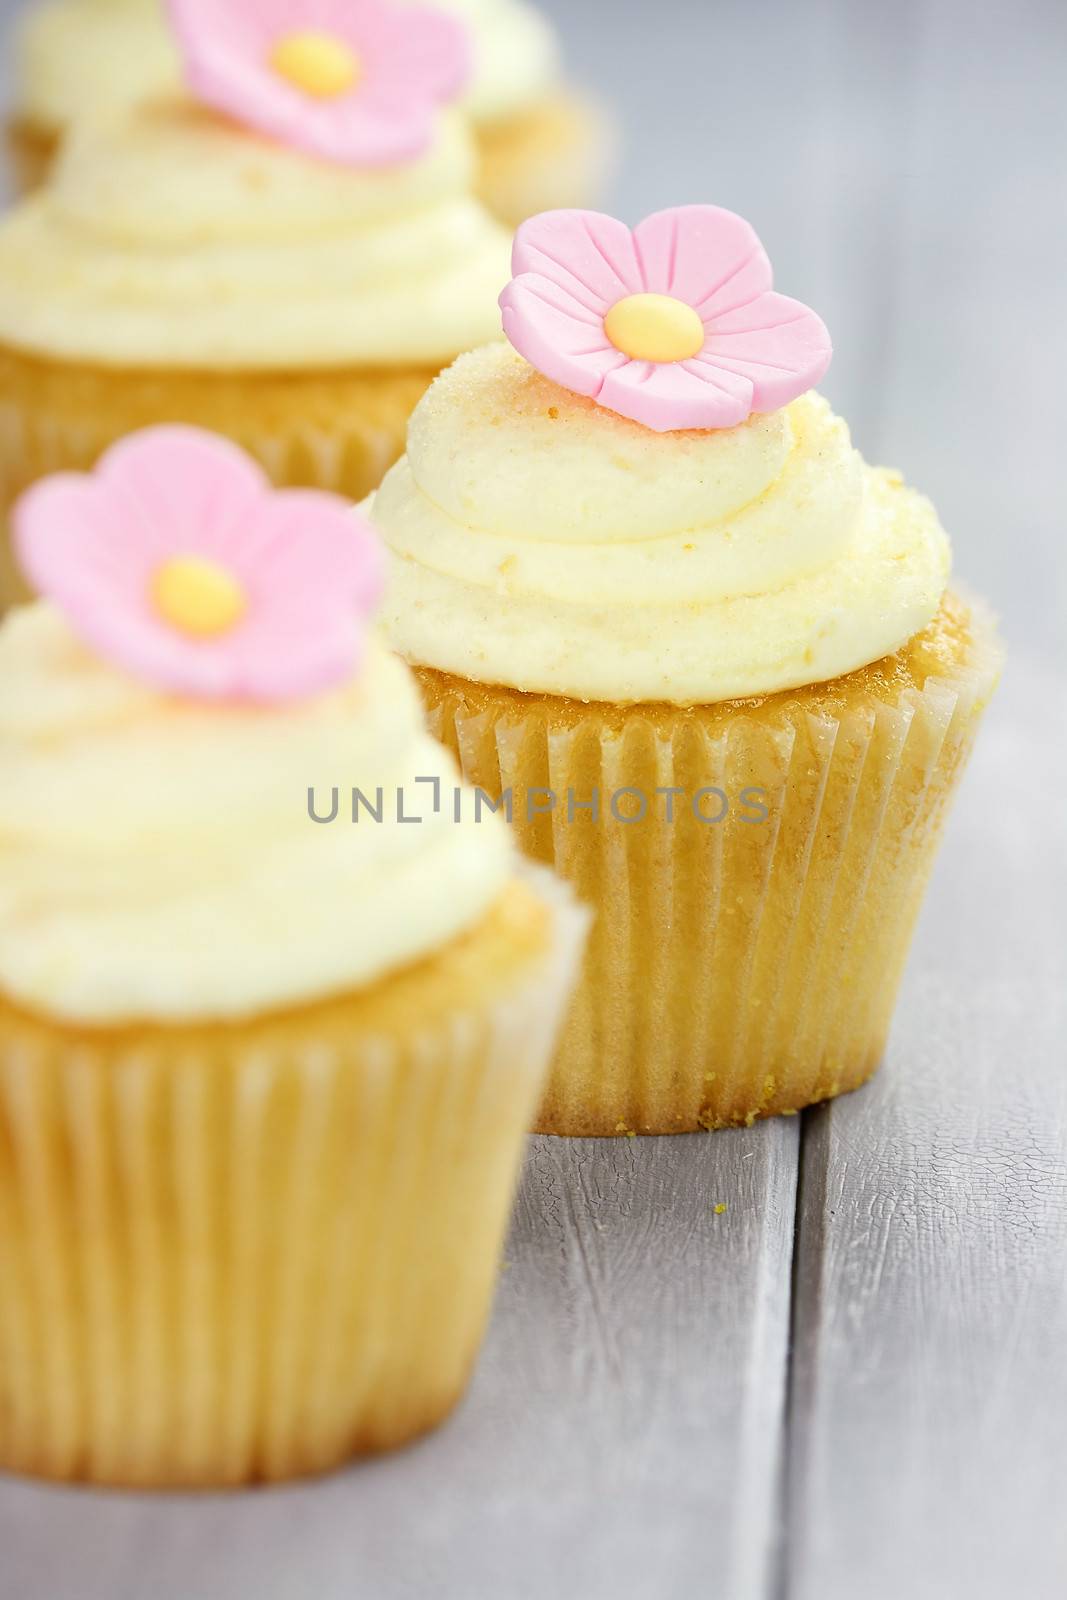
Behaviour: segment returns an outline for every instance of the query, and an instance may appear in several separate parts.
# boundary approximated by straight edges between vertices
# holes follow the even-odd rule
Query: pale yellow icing
[[[411,419],[408,451],[376,494],[371,513],[391,552],[390,586],[383,617],[390,642],[409,660],[484,682],[590,700],[706,703],[823,681],[889,654],[926,625],[938,608],[950,566],[949,544],[931,505],[890,473],[869,468],[852,447],[846,426],[816,394],[730,430],[657,434],[570,393],[538,374],[508,347],[489,347],[464,356],[435,383]]]
[[[178,57],[157,0],[49,0],[27,12],[16,39],[16,94],[19,113],[43,129],[63,130],[78,116],[127,107],[140,100],[178,92],[181,81]],[[524,0],[438,0],[439,5],[459,15],[471,28],[474,63],[472,79],[463,103],[468,114],[478,122],[496,122],[518,114],[553,89],[559,72],[556,39],[548,21]]]
[[[17,113],[45,131],[61,132],[78,116],[126,108],[143,97],[178,91],[181,79],[178,54],[162,14],[160,0],[47,0],[24,11],[14,38],[14,91]]]
[[[11,612],[0,631],[0,993],[63,1021],[100,1025],[136,1020],[173,1022],[240,1017],[353,989],[431,953],[478,922],[503,890],[512,870],[508,832],[501,817],[475,809],[468,791],[456,823],[452,758],[427,735],[408,670],[375,641],[362,672],[344,687],[297,706],[253,709],[171,700],[133,681],[79,646],[58,610],[43,602]],[[351,821],[353,785],[376,807],[382,787],[382,821]],[[317,824],[308,814],[309,785],[320,816],[330,815],[333,787],[340,789],[337,821]],[[397,821],[397,787],[403,788],[404,814],[422,823]]]
[[[509,274],[510,239],[471,195],[475,158],[464,124],[454,112],[443,115],[432,151],[414,163],[370,172],[319,161],[246,132],[185,100],[148,105],[77,125],[47,189],[18,206],[0,222],[0,341],[41,355],[108,364],[246,369],[442,363],[500,333],[497,298]]]

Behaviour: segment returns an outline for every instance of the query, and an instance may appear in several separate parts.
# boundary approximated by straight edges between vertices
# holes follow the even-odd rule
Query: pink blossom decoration
[[[376,168],[417,159],[430,146],[437,108],[458,96],[470,74],[471,54],[467,30],[454,17],[430,8],[399,6],[383,0],[166,0],[191,91],[204,103],[282,143],[337,164]]]
[[[383,563],[377,538],[366,521],[338,496],[307,489],[275,490],[257,465],[233,443],[192,427],[162,425],[130,436],[108,450],[91,475],[65,473],[41,480],[22,496],[13,515],[16,552],[31,584],[63,610],[75,634],[96,653],[158,689],[203,699],[281,702],[312,695],[347,680],[360,665],[368,617],[381,594]]]
[[[513,249],[513,279],[501,296],[504,330],[512,345],[538,370],[561,385],[655,431],[728,428],[754,413],[777,409],[816,385],[828,368],[833,348],[822,320],[807,307],[772,290],[772,266],[755,232],[745,219],[720,207],[697,205],[666,210],[648,217],[633,230],[610,216],[576,209],[545,213],[520,226]]]

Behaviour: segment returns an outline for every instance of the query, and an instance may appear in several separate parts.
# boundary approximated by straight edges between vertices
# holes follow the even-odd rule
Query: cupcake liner
[[[414,1020],[372,1034],[358,1026],[358,1002],[343,1000],[236,1029],[134,1030],[103,1037],[57,1029],[0,1004],[0,1465],[27,1474],[123,1486],[212,1486],[315,1473],[357,1453],[395,1446],[438,1423],[458,1400],[484,1331],[520,1155],[578,958],[587,920],[563,890],[540,876],[536,893],[552,902],[552,941],[487,988],[484,1003],[440,1008],[440,962],[404,976],[392,1009],[409,1019],[442,1012],[436,1025]],[[508,930],[489,921],[478,947],[453,961],[489,963]]]
[[[589,205],[595,201],[606,179],[613,139],[608,114],[597,104],[570,91],[546,99],[518,115],[477,128],[480,165],[478,192],[485,206],[511,228],[541,211]]]
[[[228,436],[259,460],[276,485],[326,488],[358,502],[374,489],[404,448],[408,417],[436,373],[436,368],[365,369],[289,374],[113,370],[38,360],[0,346],[0,512],[6,524],[0,532],[0,610],[31,595],[14,562],[5,516],[20,493],[38,478],[58,471],[90,469],[109,446],[133,431],[162,422],[186,422]]]
[[[952,796],[999,672],[1000,653],[991,619],[975,607],[955,660],[916,682],[904,671],[867,669],[831,684],[755,702],[693,709],[597,706],[476,686],[438,672],[418,670],[433,730],[459,757],[466,780],[496,799],[509,792],[521,846],[532,857],[552,864],[598,912],[585,969],[535,1129],[560,1134],[666,1133],[724,1126],[796,1109],[859,1086],[879,1065],[916,916]],[[648,800],[646,821],[619,822],[611,813],[608,798],[629,788]],[[753,822],[744,795],[760,789],[767,820]],[[619,803],[623,814],[636,815],[641,801],[632,794]],[[599,791],[600,819],[578,808]],[[678,790],[670,823],[662,790]],[[543,790],[558,800],[549,813]]]
[[[9,118],[6,124],[5,133],[9,169],[16,195],[24,196],[41,187],[46,181],[60,146],[60,136],[54,131],[22,118]]]

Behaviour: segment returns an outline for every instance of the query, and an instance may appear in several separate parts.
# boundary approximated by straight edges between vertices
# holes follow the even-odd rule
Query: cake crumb
[[[729,1208],[726,1202],[718,1202],[714,1208],[714,1214],[718,1216],[725,1214]]]
[[[636,1138],[636,1134],[635,1130],[629,1129],[621,1119],[616,1126],[616,1134],[632,1139]]]

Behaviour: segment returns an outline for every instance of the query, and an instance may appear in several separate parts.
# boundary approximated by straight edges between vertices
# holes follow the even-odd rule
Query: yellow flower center
[[[652,293],[630,295],[616,303],[604,319],[604,329],[612,344],[631,359],[661,363],[682,361],[696,356],[705,345],[706,333],[700,317],[689,304],[671,296]]]
[[[293,33],[282,38],[274,48],[270,60],[271,67],[283,78],[313,98],[326,100],[337,98],[351,90],[359,80],[361,71],[358,57],[341,39],[326,33],[309,30]]]
[[[171,559],[160,568],[154,579],[152,597],[158,613],[177,630],[198,637],[213,637],[229,631],[246,614],[247,597],[239,582],[225,568],[210,560],[195,556],[183,556]]]

